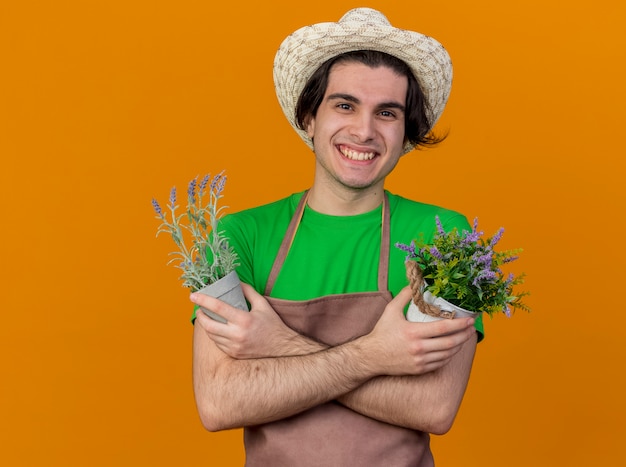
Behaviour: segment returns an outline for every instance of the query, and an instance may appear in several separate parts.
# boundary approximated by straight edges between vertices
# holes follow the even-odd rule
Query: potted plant
[[[483,238],[483,232],[478,231],[478,219],[474,220],[472,231],[459,232],[456,228],[447,233],[443,228],[440,219],[436,217],[437,230],[431,243],[424,242],[423,235],[409,244],[396,243],[396,247],[407,253],[406,262],[407,274],[413,294],[407,313],[407,320],[422,322],[466,316],[474,316],[484,312],[490,315],[501,312],[510,317],[513,309],[531,310],[521,300],[529,292],[513,293],[513,287],[522,283],[525,275],[514,276],[511,272],[506,276],[500,267],[517,259],[521,249],[496,252],[495,247],[504,232],[503,227],[490,238]]]
[[[169,217],[163,210],[155,198],[151,201],[160,223],[156,234],[169,233],[179,249],[169,254],[175,256],[168,262],[183,271],[180,277],[183,281],[183,285],[191,290],[218,298],[237,308],[248,311],[247,305],[236,270],[238,256],[219,229],[219,223],[224,207],[218,207],[227,178],[222,172],[212,177],[208,174],[198,182],[198,176],[190,181],[188,186],[186,210],[178,214],[176,186],[171,189],[168,206]],[[227,322],[224,318],[210,311],[200,307],[203,312],[212,318],[221,322]]]

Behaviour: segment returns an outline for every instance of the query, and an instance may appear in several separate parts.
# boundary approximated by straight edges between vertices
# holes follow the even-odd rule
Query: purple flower
[[[506,287],[508,287],[513,280],[514,279],[514,275],[513,273],[509,273],[504,285]]]
[[[436,221],[437,231],[440,236],[444,236],[446,233],[444,229],[440,220],[439,216],[436,216],[435,219]]]
[[[474,243],[477,243],[483,234],[483,232],[478,230],[478,219],[477,216],[474,220],[472,230],[471,232],[463,231],[464,235],[461,241],[461,246],[467,246]]]
[[[495,272],[490,270],[481,270],[474,279],[472,283],[475,286],[479,286],[479,282],[487,282],[495,280],[497,278]]]
[[[504,232],[504,228],[502,226],[498,231],[492,238],[490,242],[490,246],[492,247],[496,245],[501,238]]]
[[[479,253],[476,253],[474,260],[477,265],[481,265],[485,267],[490,268],[492,264],[492,252],[489,252],[480,256]]]
[[[221,194],[224,188],[226,181],[226,176],[222,175],[223,174],[219,174],[217,175],[216,175],[211,185],[211,189],[215,191],[215,196],[219,197]]]
[[[170,206],[172,209],[175,205],[176,201],[176,187],[172,187],[171,191],[170,192],[170,196],[169,200]]]
[[[416,254],[415,247],[415,243],[412,241],[410,245],[403,244],[398,242],[394,246],[401,250],[408,253],[407,258],[413,258],[417,256]]]
[[[195,195],[197,182],[197,178],[195,178],[189,182],[188,189],[188,196],[191,202],[195,202]]]
[[[203,193],[209,180],[210,175],[208,174],[204,176],[199,185],[199,189],[198,193],[200,197]]]
[[[480,238],[482,234],[482,232],[470,232],[464,231],[465,235],[460,242],[462,246],[467,246],[476,243]]]
[[[153,198],[152,200],[152,204],[155,211],[158,216],[162,218],[164,217],[163,214],[162,210],[159,204],[156,199]]]
[[[505,258],[503,261],[503,263],[508,263],[516,260],[520,257],[516,256],[510,256],[512,257]]]
[[[429,251],[432,256],[439,260],[443,260],[443,256],[439,251],[436,246],[432,246]]]

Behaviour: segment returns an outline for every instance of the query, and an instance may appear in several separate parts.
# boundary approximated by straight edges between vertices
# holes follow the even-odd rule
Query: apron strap
[[[382,292],[388,290],[388,277],[389,263],[390,241],[390,212],[388,196],[386,192],[384,192],[384,196],[382,214],[381,240],[379,264],[378,269],[378,290]]]
[[[270,272],[266,286],[264,295],[269,296],[284,262],[295,237],[296,232],[304,211],[309,192],[308,189],[303,195],[297,207],[286,232]]]
[[[277,255],[274,262],[267,281],[264,295],[269,297],[295,237],[296,232],[302,218],[308,197],[309,191],[307,190],[303,195],[296,209],[285,234]],[[378,272],[378,291],[388,291],[388,273],[390,242],[390,213],[388,196],[385,191],[384,196],[382,214],[381,242]]]

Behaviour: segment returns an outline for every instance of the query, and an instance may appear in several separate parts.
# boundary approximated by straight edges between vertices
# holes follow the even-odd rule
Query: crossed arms
[[[286,326],[263,297],[250,286],[243,284],[245,296],[251,304],[251,312],[241,311],[211,297],[193,294],[192,301],[225,317],[228,323],[224,324],[211,320],[199,311],[194,327],[193,360],[193,377],[196,402],[203,425],[211,431],[261,424],[285,418],[331,400],[336,400],[356,412],[387,423],[441,435],[450,429],[459,407],[468,381],[476,345],[476,335],[472,319],[443,320],[431,323],[410,323],[404,319],[403,309],[410,299],[410,289],[404,288],[388,305],[372,332],[355,340],[333,347],[308,339]]]

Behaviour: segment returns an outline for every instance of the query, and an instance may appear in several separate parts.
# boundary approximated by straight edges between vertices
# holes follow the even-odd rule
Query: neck
[[[309,192],[309,196],[307,202],[310,207],[316,211],[324,214],[340,216],[356,215],[371,211],[382,204],[384,193],[383,184],[362,189],[337,189],[337,187],[323,186],[315,182]]]

